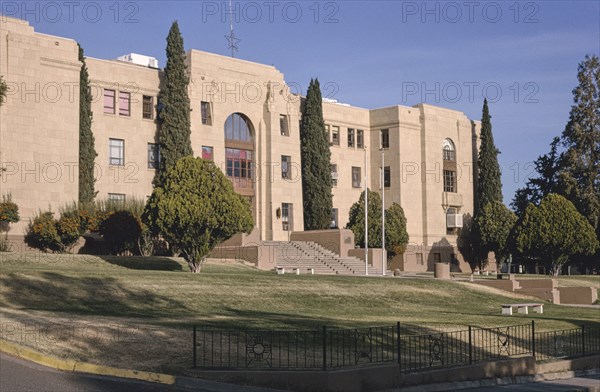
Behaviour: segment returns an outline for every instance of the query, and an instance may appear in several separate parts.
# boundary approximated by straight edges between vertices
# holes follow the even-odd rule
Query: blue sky
[[[496,144],[502,153],[499,158],[503,174],[504,196],[507,204],[531,171],[531,162],[548,150],[551,139],[561,133],[568,118],[578,63],[588,54],[600,54],[600,1],[594,1],[346,1],[233,1],[236,34],[241,40],[236,57],[276,66],[285,76],[287,82],[298,83],[304,90],[312,76],[320,79],[324,95],[361,107],[374,108],[398,104],[407,106],[423,102],[463,111],[472,119],[480,120],[483,97],[488,95]],[[186,47],[222,54],[229,54],[225,35],[229,34],[228,1],[110,1],[89,2],[44,2],[2,1],[1,13],[27,19],[39,32],[73,38],[80,42],[89,57],[112,58],[132,52],[155,56],[165,65],[165,38],[172,21],[178,20]]]

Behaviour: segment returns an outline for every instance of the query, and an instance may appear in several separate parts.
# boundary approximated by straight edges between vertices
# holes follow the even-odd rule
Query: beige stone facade
[[[334,176],[334,226],[345,227],[351,205],[358,200],[366,182],[371,189],[381,192],[381,150],[383,146],[386,171],[385,204],[400,203],[406,214],[411,246],[404,256],[405,270],[431,270],[435,261],[448,261],[455,255],[456,229],[448,229],[448,212],[460,217],[473,212],[473,164],[476,160],[478,125],[461,112],[424,104],[411,107],[395,106],[371,110],[324,101],[323,110],[330,138]],[[291,231],[302,231],[302,190],[300,170],[300,97],[291,93],[281,72],[274,67],[204,52],[192,50],[188,52],[192,130],[191,137],[194,154],[200,157],[212,150],[211,158],[230,176],[237,190],[253,202],[256,228],[243,242],[286,241]],[[20,207],[22,222],[13,226],[12,234],[22,233],[28,220],[38,210],[51,206],[53,210],[77,199],[78,123],[78,96],[79,66],[76,41],[37,33],[25,21],[3,17],[0,33],[0,71],[10,88],[6,103],[0,109],[0,157],[5,171],[2,175],[2,193],[10,192]],[[156,108],[162,74],[161,70],[124,61],[88,58],[87,62],[93,93],[93,127],[98,155],[96,162],[98,198],[146,197],[151,194],[155,162],[148,157],[157,133]],[[252,140],[246,140],[242,129],[237,136],[227,137],[226,125],[235,131],[248,126]],[[63,94],[58,99],[53,95],[56,89]],[[431,250],[441,244],[446,251]],[[60,176],[53,174],[61,167]]]

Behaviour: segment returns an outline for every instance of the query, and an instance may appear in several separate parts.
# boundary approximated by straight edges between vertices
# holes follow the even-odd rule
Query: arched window
[[[455,162],[456,160],[456,153],[454,144],[451,139],[446,138],[443,142],[443,157],[444,161],[448,161]]]
[[[247,142],[252,143],[252,137],[251,126],[249,120],[243,115],[239,113],[234,113],[228,117],[225,123],[224,130],[225,136],[225,140]]]

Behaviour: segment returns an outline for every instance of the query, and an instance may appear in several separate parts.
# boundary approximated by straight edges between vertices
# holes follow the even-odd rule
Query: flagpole
[[[368,186],[367,182],[368,176],[368,166],[367,151],[367,147],[365,143],[364,149],[365,171],[364,179],[365,207],[364,206],[365,214],[365,226],[364,230],[365,244],[365,275],[368,276]]]

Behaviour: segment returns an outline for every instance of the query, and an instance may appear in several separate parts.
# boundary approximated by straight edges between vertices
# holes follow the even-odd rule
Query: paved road
[[[579,391],[600,392],[600,375],[585,377],[576,377],[569,379],[552,381],[548,381],[492,387],[486,387],[470,389],[465,389],[464,392],[511,392],[515,391],[524,392],[575,392]]]
[[[125,392],[133,391],[148,392],[180,392],[189,390],[148,383],[102,377],[76,373],[63,372],[48,368],[0,353],[0,391],[5,392]]]
[[[267,391],[266,389],[252,388],[202,381],[202,386],[190,381],[190,389],[183,389],[164,385],[90,375],[78,373],[63,372],[45,367],[4,354],[0,352],[0,392],[7,392],[164,392],[188,392],[192,391],[207,392]],[[586,391],[600,392],[600,375],[589,377],[577,377],[565,380],[480,388],[464,389],[465,392],[563,392]]]
[[[186,377],[178,377],[177,382],[180,387],[109,377],[98,376],[81,373],[64,372],[45,367],[31,362],[0,353],[0,392],[192,392],[278,392],[273,390],[228,384]]]

